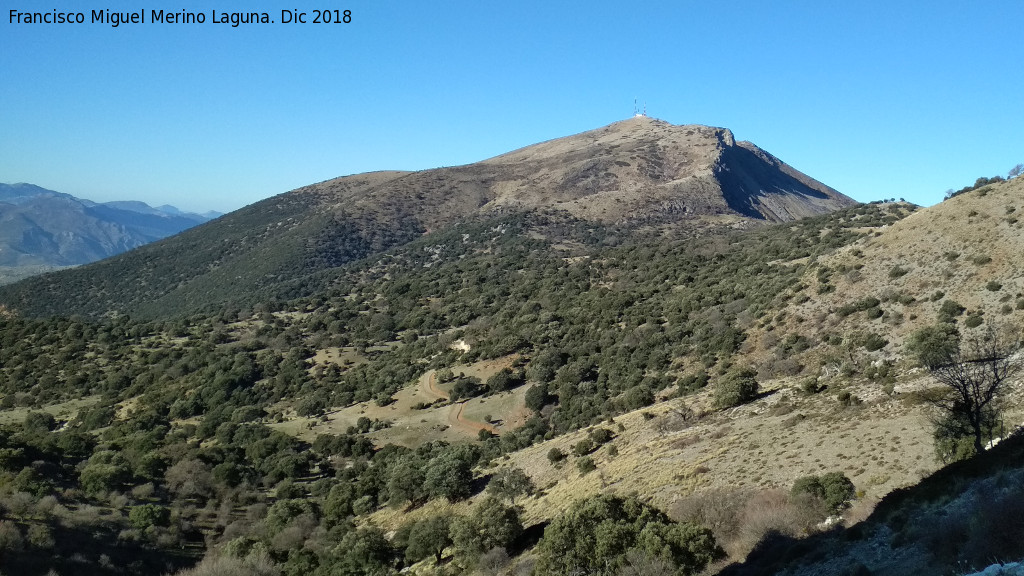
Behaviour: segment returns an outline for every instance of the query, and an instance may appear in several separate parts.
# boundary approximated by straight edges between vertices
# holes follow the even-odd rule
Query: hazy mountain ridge
[[[98,203],[28,184],[0,184],[0,266],[11,269],[72,266],[90,263],[172,235],[208,220],[205,216],[177,211],[172,207],[165,209],[152,208],[141,202],[117,202]]]

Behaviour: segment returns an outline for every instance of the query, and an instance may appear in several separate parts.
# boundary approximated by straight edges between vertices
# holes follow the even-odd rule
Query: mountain
[[[116,202],[98,203],[24,183],[16,184],[0,184],[0,268],[3,276],[11,276],[43,269],[82,265],[112,256],[174,234],[210,219],[204,216],[179,212],[175,209],[154,209],[141,202]]]
[[[737,142],[728,129],[691,125],[679,126],[639,116],[587,132],[534,145],[474,164],[414,172],[378,172],[336,178],[261,201],[174,237],[90,266],[34,279],[0,291],[0,302],[28,314],[76,313],[99,315],[114,311],[151,315],[188,312],[229,302],[245,302],[257,297],[291,297],[310,292],[308,284],[319,273],[402,244],[457,223],[518,213],[547,212],[578,220],[633,229],[645,226],[678,225],[691,228],[741,222],[787,221],[851,206],[856,202],[794,169],[749,142]]]

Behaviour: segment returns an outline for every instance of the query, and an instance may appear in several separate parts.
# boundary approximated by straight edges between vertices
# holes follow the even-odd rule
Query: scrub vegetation
[[[1013,345],[985,355],[985,329],[1020,330],[1017,279],[1001,273],[998,289],[984,287],[1012,256],[996,250],[984,265],[954,258],[960,267],[990,266],[968,280],[924,278],[917,261],[865,261],[865,251],[920,220],[916,206],[886,201],[781,224],[743,222],[731,227],[618,226],[542,211],[470,219],[434,232],[416,231],[399,240],[363,238],[366,247],[308,273],[217,285],[224,302],[136,301],[137,314],[105,314],[87,293],[73,303],[35,299],[27,310],[8,298],[0,322],[0,559],[5,573],[182,574],[393,574],[410,567],[422,574],[693,574],[747,557],[767,558],[766,541],[820,534],[829,516],[854,514],[865,492],[889,479],[808,459],[801,474],[779,481],[758,458],[768,449],[742,426],[751,420],[792,432],[774,439],[796,459],[813,451],[809,425],[851,426],[867,414],[935,410],[960,424],[935,437],[948,461],[981,457],[1007,409],[1016,374],[1007,369],[982,403],[948,395],[963,379],[948,370],[1018,353]],[[617,468],[617,462],[635,462],[651,447],[698,456],[673,470]],[[480,425],[458,438],[431,436],[452,430],[432,419],[439,411]],[[949,562],[1017,549],[1011,544],[949,552]],[[181,278],[156,274],[141,281],[163,282],[166,295]],[[264,257],[285,261],[288,247],[265,245]],[[866,450],[854,462],[861,468],[887,456]],[[999,183],[984,202],[1004,202],[1001,191],[1015,181]],[[380,440],[418,423],[401,443]],[[976,201],[977,190],[961,193],[947,202]],[[936,463],[899,463],[903,472],[914,465],[929,473]],[[79,313],[53,316],[40,312],[68,306]],[[305,254],[330,255],[322,245],[304,245]],[[331,425],[343,411],[353,417],[349,426]],[[666,476],[683,489],[661,494]],[[501,413],[480,415],[481,406],[503,406]],[[735,478],[731,488],[703,478]],[[492,360],[493,371],[472,371]]]

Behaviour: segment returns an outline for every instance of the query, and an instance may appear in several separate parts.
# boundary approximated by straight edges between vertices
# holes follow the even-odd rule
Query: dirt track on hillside
[[[486,430],[495,435],[499,434],[498,429],[490,424],[466,419],[463,415],[463,411],[467,402],[462,402],[452,406],[452,410],[449,414],[449,423],[453,426],[477,433],[481,430]]]
[[[497,428],[487,423],[470,420],[464,417],[463,412],[467,402],[463,401],[452,405],[448,417],[449,424],[454,428],[463,430],[472,434],[478,434],[480,430],[486,430],[493,434],[500,434]],[[420,389],[423,393],[436,399],[448,400],[449,396],[437,386],[435,370],[430,370],[421,377],[419,383]]]

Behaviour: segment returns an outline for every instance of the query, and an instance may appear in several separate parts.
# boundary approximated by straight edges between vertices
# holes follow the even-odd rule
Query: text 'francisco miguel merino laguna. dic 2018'
[[[220,12],[212,9],[208,18],[205,12],[151,10],[147,11],[143,9],[130,12],[118,12],[107,9],[93,10],[87,15],[83,12],[62,12],[55,9],[48,12],[23,12],[12,8],[9,12],[9,24],[106,24],[116,28],[122,24],[203,24],[207,23],[228,24],[234,27],[244,24],[265,24],[284,23],[346,24],[352,22],[351,10],[314,10],[309,13],[292,10],[282,10],[280,19],[275,20],[266,12]]]

